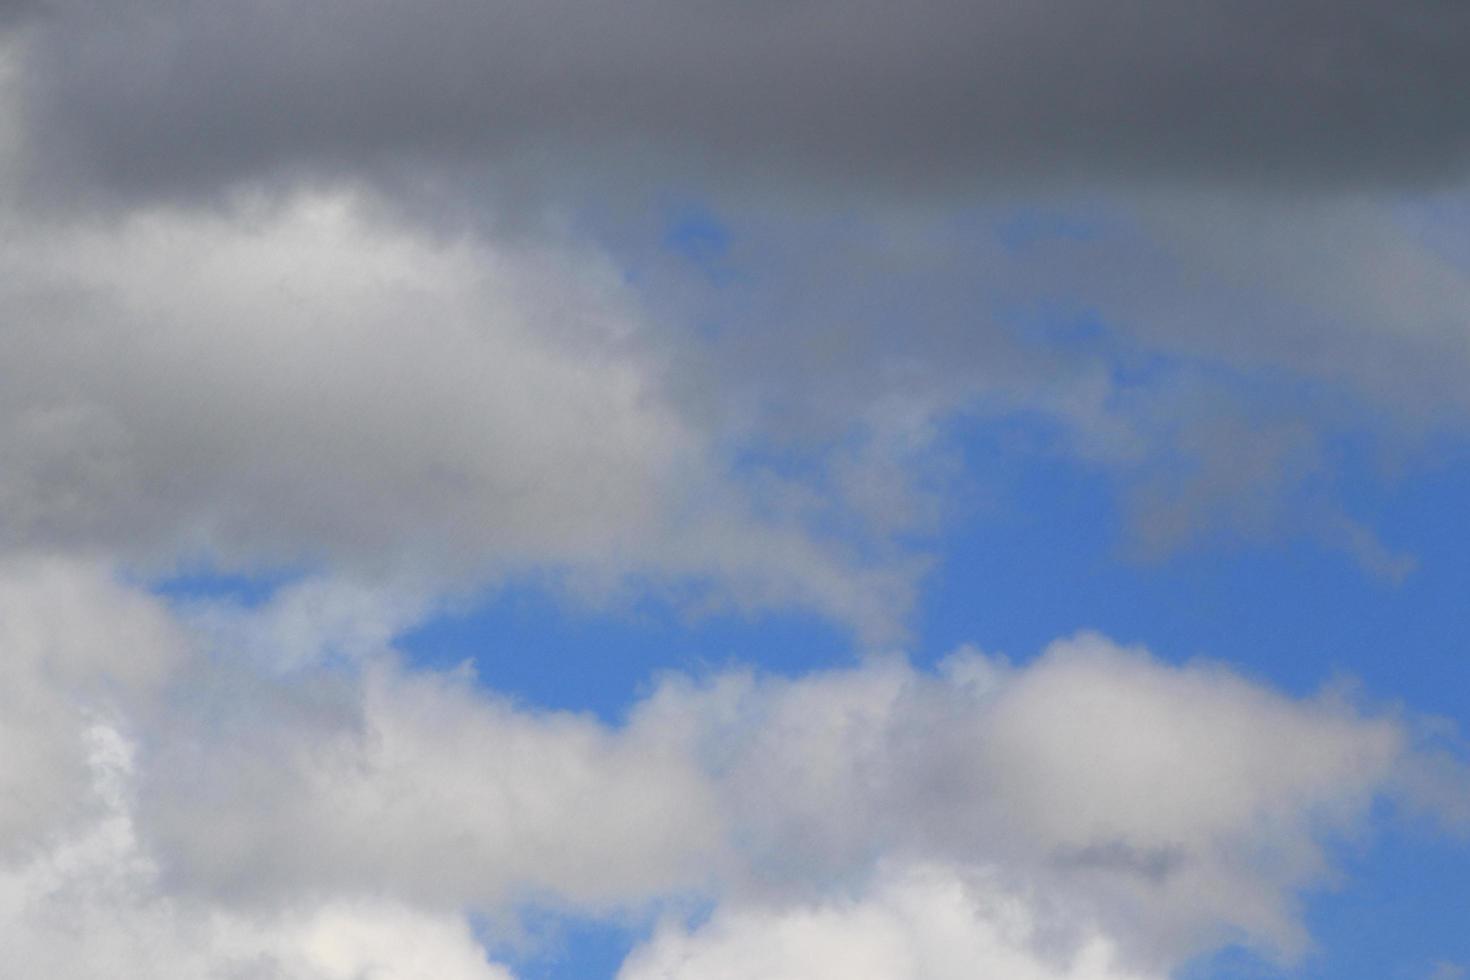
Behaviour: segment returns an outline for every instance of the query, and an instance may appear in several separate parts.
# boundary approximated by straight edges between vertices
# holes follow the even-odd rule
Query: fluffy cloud
[[[97,725],[118,724],[146,710],[173,669],[182,664],[187,647],[184,631],[150,600],[115,587],[104,569],[42,559],[7,559],[0,568],[0,730],[0,860],[42,845],[48,838],[95,815],[86,790],[89,783],[90,731]]]
[[[1375,801],[1401,795],[1400,770],[1411,769],[1454,810],[1466,780],[1452,762],[1427,753],[1408,723],[1329,695],[1295,701],[1212,665],[1173,666],[1091,635],[1060,642],[1025,667],[963,650],[930,673],[893,658],[786,680],[738,673],[667,678],[618,725],[507,704],[467,674],[406,671],[387,647],[359,650],[358,658],[276,661],[244,656],[97,567],[53,562],[12,567],[0,585],[8,690],[25,710],[6,711],[7,743],[28,747],[0,805],[0,909],[26,963],[57,977],[154,954],[182,975],[349,976],[380,962],[389,975],[495,975],[463,923],[467,909],[501,920],[529,907],[624,915],[664,912],[667,923],[627,965],[627,975],[736,976],[754,935],[775,934],[763,947],[774,976],[793,972],[853,934],[898,976],[948,977],[962,951],[1042,977],[1158,976],[1218,944],[1241,941],[1286,959],[1306,948],[1295,899],[1331,872],[1332,842],[1364,832]],[[676,912],[689,903],[717,903],[713,919],[691,928]]]
[[[0,403],[0,540],[8,546],[107,553],[157,574],[183,563],[250,570],[326,566],[427,596],[513,573],[563,572],[588,596],[613,592],[627,576],[694,584],[714,602],[805,604],[876,633],[892,629],[914,577],[902,564],[880,568],[813,532],[805,518],[761,515],[711,437],[670,400],[665,376],[673,366],[654,348],[654,330],[603,255],[566,242],[437,237],[390,219],[372,195],[341,190],[240,203],[221,212],[168,209],[134,211],[114,223],[9,212],[26,232],[0,243],[0,308],[6,320]]]
[[[420,911],[387,898],[344,901],[295,899],[256,914],[181,899],[162,881],[154,854],[140,844],[137,824],[138,764],[169,713],[167,691],[189,672],[196,656],[187,627],[175,621],[157,599],[119,584],[106,569],[93,564],[11,557],[0,570],[0,787],[0,925],[10,966],[26,974],[66,980],[100,976],[352,980],[365,974],[403,980],[439,977],[468,980],[503,980],[509,975],[490,965],[461,917]]]
[[[979,655],[957,655],[935,679],[897,662],[755,687],[730,677],[686,701],[666,690],[646,710],[697,725],[700,749],[719,776],[747,851],[747,886],[759,890],[774,881],[799,890],[809,880],[841,880],[885,852],[913,855],[961,866],[993,866],[1045,894],[1061,894],[1114,935],[1171,963],[1230,934],[1242,936],[1286,956],[1302,949],[1291,897],[1329,867],[1323,840],[1354,830],[1407,751],[1404,732],[1392,720],[1368,718],[1330,698],[1297,704],[1206,664],[1175,669],[1092,636],[1056,644],[1034,663],[1018,670]]]
[[[640,729],[612,733],[586,718],[521,711],[473,689],[467,677],[421,677],[382,667],[348,683],[292,678],[250,689],[240,681],[188,687],[191,711],[177,719],[141,775],[146,834],[167,858],[165,869],[182,885],[244,901],[271,902],[322,888],[348,893],[401,895],[432,906],[508,909],[520,902],[542,899],[598,908],[634,905],[704,883],[700,867],[721,853],[722,818],[707,778],[677,744]]]
[[[8,963],[30,975],[79,980],[100,976],[249,980],[356,980],[366,975],[391,980],[509,980],[510,974],[490,963],[461,916],[428,914],[387,899],[346,901],[295,901],[254,915],[193,902],[168,893],[149,854],[139,847],[130,807],[133,746],[116,730],[99,724],[88,731],[91,790],[101,807],[94,821],[72,833],[59,834],[51,846],[30,858],[0,865],[0,921],[6,934]]]
[[[434,241],[374,221],[346,195],[305,198],[230,216],[164,212],[138,213],[117,226],[35,226],[4,249],[7,318],[4,439],[6,536],[12,543],[84,541],[144,549],[166,536],[165,550],[210,552],[368,561],[394,548],[425,548],[442,564],[477,560],[476,550],[555,555],[606,549],[643,531],[690,435],[649,393],[652,367],[632,351],[637,316],[611,271],[590,256]]]
[[[698,929],[687,931],[679,925],[666,925],[624,964],[619,980],[797,980],[822,975],[839,975],[857,980],[955,980],[978,976],[1001,976],[1018,980],[1143,980],[1150,975],[1119,967],[1111,942],[1099,935],[1045,937],[1032,907],[1022,898],[1004,893],[981,875],[958,874],[951,868],[919,865],[885,870],[870,892],[857,899],[840,899],[786,908],[760,906],[723,909]]]

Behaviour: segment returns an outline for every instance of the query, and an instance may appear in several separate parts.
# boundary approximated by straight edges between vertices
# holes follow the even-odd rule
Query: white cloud
[[[328,660],[363,660],[389,650],[395,637],[432,615],[441,601],[429,597],[422,585],[401,582],[369,583],[338,577],[312,576],[278,586],[261,605],[249,609],[227,598],[185,597],[173,601],[174,610],[206,646],[229,652],[228,656],[244,658],[266,671],[287,672]]]
[[[151,857],[139,845],[129,804],[134,748],[117,730],[98,725],[89,732],[91,789],[102,809],[90,824],[64,836],[31,859],[0,865],[0,928],[6,936],[6,967],[23,975],[68,980],[88,980],[101,976],[162,980],[324,980],[510,980],[510,973],[490,963],[462,916],[421,912],[389,899],[343,901],[298,899],[277,908],[250,913],[196,902],[169,893]]]
[[[1296,899],[1332,871],[1332,841],[1364,832],[1375,800],[1408,792],[1408,803],[1463,813],[1463,767],[1421,747],[1411,725],[1330,695],[1296,701],[1212,665],[1173,666],[1091,635],[1058,643],[1025,667],[963,651],[933,674],[892,658],[788,680],[725,672],[703,680],[669,676],[618,725],[517,706],[478,686],[469,674],[408,671],[389,650],[365,648],[349,659],[240,657],[222,637],[174,623],[162,601],[115,582],[98,566],[54,561],[12,565],[0,582],[8,698],[6,743],[28,749],[0,801],[0,925],[45,976],[85,975],[103,961],[132,964],[151,950],[191,977],[260,962],[288,977],[354,976],[375,955],[408,978],[438,967],[388,962],[397,950],[488,971],[460,916],[469,908],[499,920],[529,906],[631,916],[713,901],[715,918],[691,931],[672,917],[628,975],[668,962],[695,976],[743,976],[719,965],[767,925],[783,938],[769,947],[770,969],[791,971],[853,932],[902,975],[947,977],[951,943],[1046,977],[1157,975],[1228,940],[1288,959],[1307,944]],[[384,936],[382,947],[352,937]]]
[[[11,558],[0,563],[0,859],[29,850],[93,813],[85,791],[88,781],[88,733],[95,724],[124,723],[148,711],[147,702],[156,696],[167,675],[184,660],[186,635],[155,602],[114,585],[103,568],[41,559]]]
[[[176,879],[203,894],[263,902],[316,887],[508,910],[527,900],[605,910],[640,907],[676,895],[791,895],[817,899],[892,857],[988,871],[1015,888],[1064,897],[1069,916],[1110,936],[1128,955],[1157,969],[1231,938],[1290,959],[1308,945],[1295,908],[1300,892],[1327,879],[1332,841],[1361,832],[1375,798],[1400,792],[1397,768],[1424,760],[1401,723],[1330,696],[1295,702],[1209,664],[1176,668],[1094,636],[1057,644],[1024,669],[975,654],[959,654],[935,677],[893,659],[789,681],[725,674],[702,683],[671,677],[617,729],[580,716],[526,712],[475,689],[467,676],[417,676],[379,658],[360,679],[306,674],[264,683],[191,689],[194,711],[173,723],[142,784],[150,837]]]
[[[601,908],[636,904],[703,883],[702,865],[720,854],[721,818],[706,778],[676,745],[644,730],[610,731],[585,717],[523,711],[476,690],[467,676],[416,676],[384,664],[370,669],[365,677],[317,687],[296,677],[250,689],[237,682],[190,689],[197,707],[173,729],[144,777],[146,833],[175,877],[203,891],[254,901],[271,901],[320,887],[362,894],[393,893],[431,904],[469,905],[500,910],[537,898]]]
[[[1171,963],[1230,934],[1286,957],[1301,951],[1306,943],[1293,907],[1299,890],[1321,880],[1331,862],[1323,843],[1356,830],[1409,751],[1406,734],[1392,718],[1370,717],[1333,698],[1294,702],[1212,665],[1174,667],[1086,635],[1057,645],[1024,669],[973,654],[958,655],[936,679],[894,661],[782,683],[724,678],[705,691],[664,690],[642,709],[660,725],[689,732],[725,793],[726,808],[745,845],[746,887],[806,889],[815,881],[843,880],[887,852],[1000,869],[1045,893],[1063,894],[1116,937]]]
[[[620,980],[800,980],[820,976],[839,976],[853,980],[966,980],[978,976],[1025,980],[1138,980],[1163,976],[1124,969],[1109,939],[1097,934],[1047,936],[1025,898],[1008,894],[978,874],[967,875],[949,867],[920,865],[887,869],[861,897],[782,907],[761,905],[721,908],[708,922],[691,931],[671,922],[658,930],[652,940],[632,954],[619,973]]]

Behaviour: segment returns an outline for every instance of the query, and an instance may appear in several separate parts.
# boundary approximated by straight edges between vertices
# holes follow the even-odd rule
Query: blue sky
[[[809,1],[798,4],[432,0],[406,5],[0,3],[0,943],[25,977],[274,980],[1210,980],[1236,977],[1449,980],[1470,975],[1470,690],[1464,665],[1470,567],[1470,115],[1470,12],[1373,0],[1242,5]]]

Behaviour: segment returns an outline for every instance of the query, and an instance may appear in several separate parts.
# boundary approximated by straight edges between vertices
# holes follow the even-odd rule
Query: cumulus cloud
[[[0,861],[26,852],[94,815],[88,800],[90,742],[88,733],[97,725],[121,724],[146,710],[170,673],[182,663],[187,649],[186,632],[149,599],[114,587],[105,569],[44,559],[6,558],[0,566],[0,739]]]
[[[761,516],[710,431],[699,427],[671,399],[655,331],[604,255],[569,242],[439,238],[384,216],[371,194],[341,190],[243,202],[219,212],[164,208],[131,212],[117,222],[45,218],[11,211],[26,232],[0,244],[0,306],[7,321],[0,416],[0,538],[9,546],[110,554],[154,574],[192,565],[247,570],[331,569],[427,597],[526,571],[558,574],[588,597],[615,592],[627,576],[695,584],[711,603],[808,605],[877,635],[894,628],[913,585],[912,568],[865,563],[800,515]]]
[[[401,895],[426,904],[504,910],[537,898],[599,908],[633,905],[703,883],[701,865],[720,855],[720,815],[708,781],[678,745],[642,729],[611,733],[585,717],[525,712],[475,691],[466,677],[413,676],[383,667],[354,682],[316,689],[299,678],[250,690],[242,683],[189,686],[193,709],[167,732],[155,763],[141,774],[148,791],[142,803],[150,838],[169,859],[166,868],[182,885],[245,901],[274,902],[322,888],[351,893]]]
[[[183,538],[164,549],[258,553],[311,561],[313,551],[351,563],[403,544],[432,548],[447,565],[467,532],[500,551],[561,552],[605,548],[621,534],[638,533],[689,435],[649,394],[651,368],[628,349],[637,319],[615,276],[592,256],[488,249],[471,242],[436,243],[372,221],[350,197],[330,195],[232,216],[161,212],[135,215],[120,226],[35,226],[7,247],[6,483],[7,537],[14,543],[82,541],[146,549],[162,535]]]
[[[27,859],[0,865],[0,921],[6,934],[8,963],[28,974],[72,980],[101,976],[249,980],[354,980],[366,976],[395,980],[510,980],[510,973],[489,963],[462,916],[428,914],[389,899],[341,901],[296,900],[255,915],[181,899],[164,888],[152,857],[139,846],[130,805],[134,747],[118,730],[99,724],[88,731],[91,790],[101,808],[92,823],[57,837],[52,845]]]
[[[978,976],[1001,976],[1018,980],[1140,980],[1159,975],[1140,973],[1119,966],[1111,942],[1098,934],[1046,938],[1028,901],[1005,893],[980,874],[961,875],[951,868],[919,865],[885,870],[870,891],[859,897],[783,908],[760,905],[721,909],[710,921],[691,931],[678,924],[666,924],[622,966],[619,980],[792,980],[834,974],[861,980],[957,980]]]
[[[1367,718],[1331,699],[1297,704],[1210,666],[1171,668],[1095,636],[1057,644],[1019,671],[987,657],[959,655],[934,679],[896,662],[765,686],[727,679],[687,704],[665,692],[647,710],[702,718],[701,750],[730,789],[728,802],[747,843],[749,886],[759,891],[773,881],[799,890],[806,881],[841,879],[882,853],[915,854],[961,866],[995,866],[1041,893],[1064,895],[1117,936],[1172,962],[1231,933],[1288,956],[1303,948],[1291,898],[1330,864],[1322,840],[1354,829],[1406,750],[1403,733],[1392,720]]]
[[[466,669],[442,673],[407,670],[388,647],[283,661],[238,656],[214,633],[174,620],[166,604],[90,566],[56,562],[12,568],[0,585],[8,684],[25,710],[6,710],[7,743],[29,747],[0,800],[0,912],[25,961],[50,976],[86,975],[98,963],[162,962],[132,974],[351,977],[377,963],[392,976],[497,976],[464,923],[470,910],[502,923],[528,908],[663,917],[665,924],[626,967],[626,975],[743,976],[753,962],[790,975],[854,934],[897,976],[948,977],[969,954],[1040,977],[1161,976],[1198,953],[1235,941],[1288,960],[1308,947],[1296,900],[1331,874],[1334,843],[1370,831],[1375,802],[1387,798],[1463,812],[1463,767],[1426,745],[1411,723],[1328,694],[1297,701],[1210,664],[1174,666],[1092,635],[1059,642],[1026,666],[963,650],[931,673],[894,657],[790,679],[736,672],[667,678],[617,724],[514,705],[480,686]],[[701,926],[679,912],[710,902],[717,911]],[[754,961],[742,952],[765,933],[776,937]]]

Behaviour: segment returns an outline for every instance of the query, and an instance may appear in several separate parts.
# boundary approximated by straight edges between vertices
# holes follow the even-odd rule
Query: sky
[[[876,0],[321,0],[314,2],[0,0],[0,948],[20,976],[213,980],[1207,980],[1237,978],[1448,980],[1470,976],[1470,603],[1470,8],[1448,2]]]

